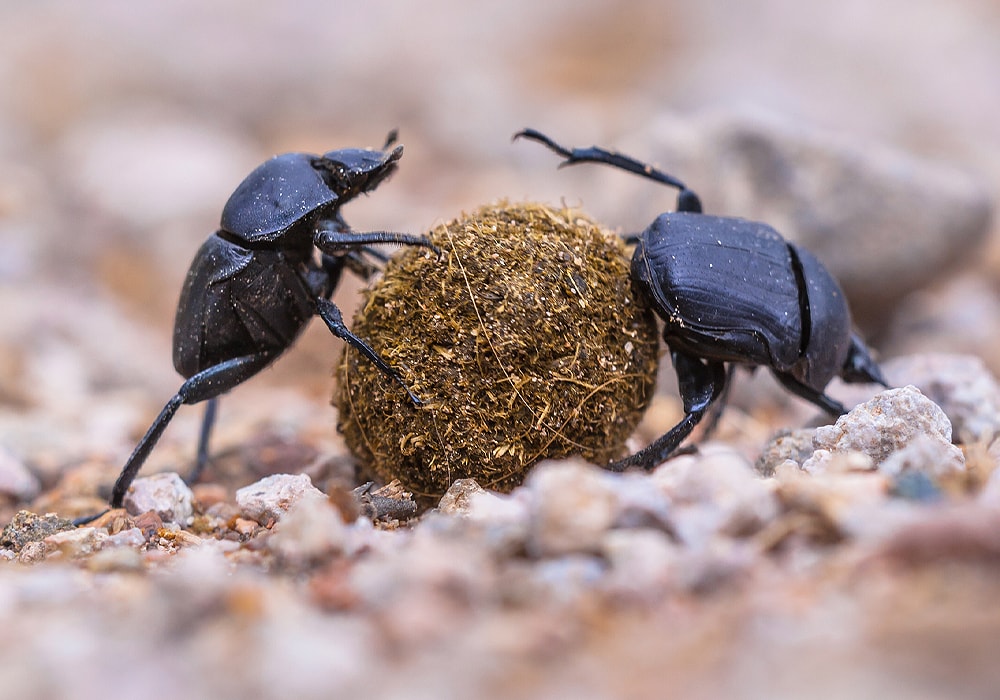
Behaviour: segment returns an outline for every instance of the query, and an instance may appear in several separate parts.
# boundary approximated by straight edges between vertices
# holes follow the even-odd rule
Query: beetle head
[[[400,145],[390,150],[343,149],[329,152],[313,160],[313,166],[321,175],[326,183],[342,202],[373,190],[396,170],[398,161],[401,157],[404,148]]]
[[[857,334],[851,332],[851,344],[841,372],[841,378],[848,383],[875,383],[887,388],[889,387],[880,368],[871,356],[869,350]]]

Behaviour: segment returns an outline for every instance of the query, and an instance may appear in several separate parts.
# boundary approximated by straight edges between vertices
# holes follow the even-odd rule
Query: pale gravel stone
[[[305,498],[314,498],[325,499],[323,492],[313,486],[310,477],[304,474],[291,475],[285,474],[276,474],[264,478],[236,491],[236,501],[241,511],[246,518],[265,524],[272,520],[278,520],[297,502]]]
[[[104,543],[104,548],[128,547],[137,548],[145,545],[145,538],[140,528],[133,527],[108,536]]]
[[[926,434],[918,434],[904,446],[891,454],[878,467],[880,471],[889,476],[897,476],[905,472],[921,472],[934,479],[965,471],[965,460],[960,448],[937,437]]]
[[[108,538],[108,534],[102,530],[94,527],[81,527],[72,530],[68,530],[56,533],[47,537],[44,541],[48,547],[58,550],[67,556],[75,558],[89,555],[103,548]]]
[[[460,479],[453,483],[440,502],[438,512],[445,515],[466,517],[474,521],[486,523],[507,523],[526,522],[528,517],[528,506],[523,497],[523,492],[517,491],[513,494],[502,494],[484,489],[474,479]]]
[[[889,477],[895,477],[905,472],[920,472],[933,479],[963,471],[965,467],[964,454],[951,441],[950,423],[942,410],[914,387],[885,391],[838,419],[837,424],[816,429],[814,437],[815,453],[801,465],[804,471],[814,474],[877,469]]]
[[[166,472],[136,479],[125,495],[123,504],[129,514],[134,516],[153,511],[166,523],[186,524],[193,514],[193,493],[178,474],[173,472]]]
[[[38,478],[29,470],[25,464],[12,453],[6,449],[0,448],[0,496],[6,496],[19,501],[27,501],[37,496],[41,489],[41,485]]]
[[[890,383],[895,385],[912,384],[941,408],[951,421],[954,439],[958,442],[990,441],[1000,430],[1000,386],[981,358],[971,355],[936,353],[924,353],[891,359],[882,365]]]
[[[463,479],[455,482],[442,499],[436,512],[427,517],[421,522],[421,526],[438,528],[442,531],[463,531],[464,535],[476,538],[484,548],[498,556],[508,556],[513,552],[523,550],[530,531],[530,496],[524,488],[517,489],[511,494],[502,494],[484,489],[471,479]]]
[[[537,465],[529,475],[525,485],[530,494],[530,529],[527,543],[529,552],[535,556],[544,557],[598,551],[604,534],[613,524],[616,512],[616,498],[605,473],[593,466],[580,461],[549,461]]]
[[[274,527],[268,542],[269,548],[285,562],[293,566],[301,566],[320,559],[325,556],[342,552],[346,546],[348,526],[344,522],[338,510],[326,499],[306,497],[294,502]]]
[[[52,550],[52,547],[44,541],[33,541],[27,543],[22,547],[17,556],[17,561],[24,564],[32,564],[44,560]]]
[[[889,499],[889,482],[886,476],[875,470],[859,471],[840,471],[834,470],[817,474],[810,474],[790,463],[777,469],[774,476],[778,495],[786,513],[800,513],[815,518],[840,534],[857,533],[859,526],[863,526],[867,517],[878,509],[884,508]]]
[[[680,547],[661,531],[645,528],[632,529],[615,529],[607,532],[602,542],[602,553],[609,563],[609,570],[602,585],[610,592],[630,599],[650,600],[660,596],[672,579],[678,562]]]
[[[978,496],[979,503],[1000,509],[1000,437],[997,437],[990,445],[987,452],[988,456],[992,459],[993,467],[987,478],[985,483]]]
[[[141,572],[143,568],[143,555],[139,549],[125,546],[109,547],[105,541],[105,546],[86,559],[84,564],[87,570],[93,572]]]
[[[777,466],[789,460],[801,465],[814,453],[813,440],[815,428],[803,428],[794,430],[784,430],[774,435],[762,450],[754,465],[754,469],[763,476],[772,476]]]
[[[418,526],[411,531],[394,530],[393,545],[379,548],[359,560],[348,575],[359,596],[384,612],[386,616],[416,616],[412,621],[419,626],[427,625],[437,629],[453,613],[474,601],[481,601],[496,593],[496,569],[492,553],[481,547],[475,537],[461,537],[458,530],[445,537],[434,527]],[[401,617],[393,624],[403,623]]]
[[[469,515],[471,511],[471,502],[474,497],[487,492],[475,479],[470,478],[456,479],[439,501],[438,511],[447,515]]]
[[[733,449],[716,446],[708,446],[698,455],[686,455],[668,461],[653,471],[651,483],[666,494],[672,503],[671,519],[681,540],[692,546],[699,546],[720,533],[737,536],[751,533],[776,516],[779,507],[770,483],[760,478],[746,459]]]
[[[915,436],[924,434],[950,445],[952,434],[951,425],[944,411],[912,385],[901,388],[883,391],[867,402],[856,407],[838,419],[834,425],[817,427],[813,442],[815,449],[836,452],[857,451],[868,455],[875,465],[881,464],[889,455],[908,444]]]
[[[615,513],[613,527],[618,528],[655,528],[669,533],[673,533],[672,505],[670,497],[664,490],[651,487],[649,475],[641,472],[628,472],[621,474],[602,472],[602,476],[614,493],[615,501]]]
[[[530,598],[551,600],[554,605],[571,604],[587,595],[601,585],[606,575],[606,565],[597,555],[580,552],[575,552],[540,560],[527,570],[521,584],[525,586],[523,594]]]
[[[826,472],[837,473],[842,473],[854,471],[867,471],[874,470],[877,466],[868,454],[856,450],[836,451],[825,449],[816,449],[812,455],[801,464],[802,470],[811,474],[821,474]]]
[[[715,539],[700,548],[681,550],[676,566],[672,570],[672,585],[682,590],[698,593],[710,593],[733,583],[753,568],[757,555],[756,548],[744,542],[726,539]]]

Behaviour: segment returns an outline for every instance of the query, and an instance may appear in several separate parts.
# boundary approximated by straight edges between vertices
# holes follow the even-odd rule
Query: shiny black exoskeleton
[[[514,135],[538,141],[565,158],[562,165],[590,162],[607,164],[678,189],[677,211],[661,214],[641,235],[630,238],[637,244],[631,263],[631,279],[664,323],[663,335],[677,373],[685,416],[674,428],[640,452],[607,466],[616,472],[631,467],[651,469],[669,457],[703,417],[711,404],[724,392],[728,379],[727,365],[766,366],[787,389],[833,415],[845,413],[845,407],[824,393],[827,384],[837,375],[845,382],[888,385],[861,338],[854,332],[844,293],[828,271],[810,252],[790,242],[766,224],[735,218],[703,215],[700,198],[677,179],[628,156],[598,148],[566,149],[532,128]]]
[[[259,372],[289,348],[314,314],[320,316],[331,332],[353,346],[407,392],[414,404],[420,403],[397,374],[367,343],[349,331],[338,308],[330,300],[345,267],[366,278],[376,267],[362,256],[366,254],[385,260],[368,245],[386,243],[432,246],[426,237],[384,231],[353,233],[341,217],[340,208],[355,197],[373,190],[395,171],[403,146],[393,147],[396,132],[391,132],[382,150],[343,149],[320,155],[293,152],[272,158],[255,169],[236,189],[223,208],[220,229],[205,242],[191,263],[176,312],[173,348],[174,367],[186,380],[169,401],[134,450],[113,487],[111,507],[121,507],[124,495],[149,453],[180,406],[208,400],[192,482],[207,462],[208,440],[214,418],[217,397]]]

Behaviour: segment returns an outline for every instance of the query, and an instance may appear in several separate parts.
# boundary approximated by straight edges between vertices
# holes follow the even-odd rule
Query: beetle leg
[[[358,250],[353,250],[343,255],[343,263],[352,272],[360,278],[366,281],[370,280],[380,269],[378,265],[369,261],[364,258],[363,253],[371,253],[375,251],[366,247]],[[385,256],[374,256],[381,260]]]
[[[422,401],[410,390],[397,372],[383,360],[381,356],[363,340],[349,330],[344,322],[339,308],[328,299],[320,297],[316,299],[318,314],[323,320],[334,335],[342,339],[360,352],[385,375],[399,385],[406,393],[414,405],[421,405]]]
[[[189,484],[197,483],[209,460],[208,448],[212,431],[216,420],[218,408],[218,397],[213,397],[207,401],[198,442],[195,465],[185,481]]]
[[[837,416],[845,414],[847,410],[843,404],[824,394],[802,383],[789,374],[773,372],[774,375],[785,388],[800,397],[812,403],[831,415]]]
[[[724,387],[712,404],[705,420],[704,427],[700,434],[699,439],[703,441],[707,439],[714,433],[717,428],[728,400],[736,367],[736,363],[728,363],[726,370],[726,375]]]
[[[528,128],[514,134],[513,139],[524,137],[542,144],[565,159],[560,167],[587,162],[606,164],[640,176],[678,189],[677,211],[701,213],[702,207],[699,197],[678,179],[660,170],[626,155],[597,147],[569,149],[558,144],[536,130]]]
[[[391,243],[429,247],[439,254],[441,253],[426,236],[384,231],[366,232],[352,232],[327,228],[321,228],[314,234],[314,243],[324,254],[335,255],[345,250],[363,247],[369,244],[378,244]]]
[[[318,269],[311,265],[306,278],[306,284],[314,296],[320,296],[329,299],[337,287],[343,270],[345,267],[364,281],[368,281],[381,269],[377,263],[371,262],[364,257],[367,253],[381,263],[387,262],[388,257],[373,248],[365,246],[356,250],[352,250],[334,255],[323,253],[321,257],[321,262]]]
[[[321,257],[320,265],[317,267],[314,262],[310,260],[307,265],[306,274],[302,277],[303,281],[311,296],[327,298],[331,298],[338,285],[346,261],[343,255],[328,255],[324,253]]]
[[[870,354],[866,346],[857,334],[852,332],[850,347],[847,358],[841,371],[841,378],[848,383],[876,383],[886,388],[890,388],[881,370]]]
[[[685,412],[684,418],[667,433],[642,450],[622,460],[608,464],[606,468],[612,471],[620,472],[632,467],[637,467],[650,471],[667,459],[700,421],[711,404],[723,391],[727,382],[727,371],[724,363],[705,361],[693,356],[677,352],[672,352],[672,357],[679,382],[679,388]]]
[[[169,400],[135,448],[122,470],[113,488],[110,502],[111,508],[120,508],[125,494],[144,462],[178,409],[183,404],[193,404],[216,397],[241,383],[261,370],[275,358],[274,353],[258,353],[232,359],[213,366],[195,374],[184,382],[176,394]]]
[[[345,265],[358,276],[366,281],[378,271],[378,267],[364,259],[364,254],[370,255],[384,265],[389,259],[387,255],[369,246],[357,246],[357,250],[351,249],[346,255],[340,249],[333,255],[324,252],[322,256],[322,267],[330,274],[330,292],[322,295],[329,298],[339,282],[340,274]],[[339,211],[332,216],[321,221],[318,226],[319,230],[341,234],[351,234],[351,229]],[[390,136],[396,134],[394,129]]]
[[[679,390],[686,413],[704,413],[713,401],[717,399],[724,390],[728,376],[724,362],[703,360],[691,355],[674,351],[671,355],[679,383]]]

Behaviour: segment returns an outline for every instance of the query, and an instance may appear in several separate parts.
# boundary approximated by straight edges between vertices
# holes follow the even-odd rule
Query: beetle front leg
[[[440,254],[440,252],[427,237],[403,233],[383,231],[367,232],[351,232],[332,227],[318,229],[314,236],[314,245],[327,255],[336,255],[345,250],[353,249],[372,244],[390,244],[413,245],[428,247]]]
[[[633,467],[637,467],[650,471],[667,459],[700,421],[712,403],[724,390],[727,380],[727,374],[725,364],[721,362],[704,361],[696,357],[677,352],[672,352],[672,358],[679,382],[679,389],[683,403],[685,414],[684,418],[667,433],[642,450],[622,460],[611,463],[605,467],[611,471],[620,472]]]
[[[317,312],[332,333],[342,339],[360,352],[385,375],[401,387],[407,394],[413,404],[419,406],[423,403],[409,388],[397,372],[368,344],[349,330],[344,322],[339,308],[329,300],[320,297],[316,299]]]
[[[707,419],[703,426],[699,439],[703,441],[708,439],[713,435],[719,424],[726,405],[728,401],[736,368],[736,363],[728,363],[726,370],[726,374],[724,387],[713,401],[709,411],[707,411]]]

